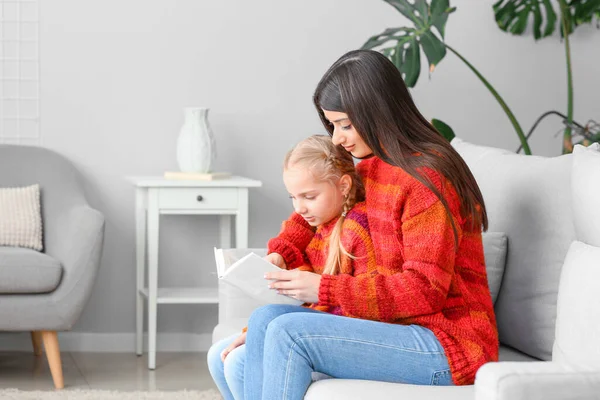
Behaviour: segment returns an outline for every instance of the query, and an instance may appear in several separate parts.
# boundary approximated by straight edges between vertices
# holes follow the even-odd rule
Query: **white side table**
[[[229,179],[208,181],[188,180],[168,180],[161,177],[131,177],[127,179],[136,186],[136,256],[137,272],[136,295],[136,354],[142,356],[143,338],[143,312],[144,300],[148,300],[148,369],[155,369],[157,324],[157,304],[185,304],[218,303],[218,288],[158,288],[159,217],[163,214],[192,215],[220,215],[220,244],[222,248],[231,248],[231,216],[235,215],[235,246],[241,248],[248,248],[248,187],[261,187],[263,182],[242,177],[234,176]],[[145,287],[146,264],[148,267],[148,286]]]

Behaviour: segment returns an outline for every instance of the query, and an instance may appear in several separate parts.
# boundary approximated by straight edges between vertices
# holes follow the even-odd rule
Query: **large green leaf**
[[[499,0],[493,6],[496,22],[500,29],[516,35],[520,35],[524,33],[531,17],[533,19],[533,33],[536,40],[550,35],[555,31],[557,15],[550,0]],[[545,26],[542,32],[542,25]],[[544,12],[541,11],[543,6]]]
[[[438,119],[432,119],[431,123],[442,136],[449,142],[451,142],[456,135],[455,134],[452,128],[444,122]]]
[[[420,28],[421,19],[419,17],[415,12],[417,10],[416,6],[412,4],[407,1],[397,0],[383,0],[385,1],[397,10],[407,18],[411,20],[415,25]]]
[[[583,24],[592,22],[594,16],[600,20],[600,0],[571,0],[568,5],[571,11],[572,17],[572,21],[576,27],[577,26]]]
[[[520,35],[524,33],[527,27],[529,20],[533,17],[533,32],[536,40],[550,35],[556,30],[557,15],[552,4],[551,0],[499,0],[493,6],[496,22],[501,29],[516,35]],[[565,16],[567,24],[567,30],[570,35],[577,26],[584,24],[589,23],[596,17],[600,21],[600,0],[565,0],[566,6]],[[562,24],[560,30],[561,35],[564,36]],[[541,28],[545,24],[543,32]]]
[[[449,0],[432,0],[430,10],[432,17],[431,21],[433,26],[435,26],[443,39],[445,35],[445,27],[449,14],[455,11],[456,9],[449,6]]]
[[[361,48],[366,49],[377,49],[389,58],[403,75],[406,85],[413,88],[418,80],[421,68],[420,53],[422,48],[428,61],[429,69],[432,70],[446,56],[446,48],[443,42],[445,25],[449,14],[456,10],[449,5],[449,0],[432,0],[430,5],[427,0],[384,0],[412,22],[415,27],[388,28],[383,32],[370,38]],[[432,27],[438,31],[441,38],[433,32]]]

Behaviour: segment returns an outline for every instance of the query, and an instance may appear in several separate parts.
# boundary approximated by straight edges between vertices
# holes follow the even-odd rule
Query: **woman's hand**
[[[247,332],[244,332],[234,340],[221,354],[221,360],[223,363],[228,354],[236,348],[244,344],[245,344]]]
[[[304,302],[313,303],[318,303],[318,298],[321,275],[311,272],[295,270],[285,271],[268,272],[264,278],[275,281],[271,283],[268,286],[273,289],[277,289],[278,293],[287,295]]]
[[[276,253],[272,253],[264,257],[264,259],[282,269],[287,269],[287,266],[284,259],[280,254]]]

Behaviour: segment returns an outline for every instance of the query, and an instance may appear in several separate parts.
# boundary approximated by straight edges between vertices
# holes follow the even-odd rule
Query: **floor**
[[[199,390],[216,389],[208,371],[206,360],[206,353],[157,353],[156,370],[148,371],[146,355],[140,357],[129,353],[97,353],[63,352],[61,356],[65,384],[65,388],[119,390],[127,391],[144,390]],[[39,358],[28,352],[0,352],[0,389],[13,388],[24,390],[52,390],[54,387],[45,354]]]

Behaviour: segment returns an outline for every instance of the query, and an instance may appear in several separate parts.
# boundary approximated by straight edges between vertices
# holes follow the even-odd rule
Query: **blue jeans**
[[[415,325],[406,326],[337,316],[296,306],[282,305],[268,305],[255,310],[249,321],[246,345],[239,349],[239,356],[229,361],[230,353],[224,365],[220,360],[220,349],[224,349],[235,336],[221,341],[212,346],[208,356],[209,368],[214,379],[226,399],[246,400],[269,399],[302,399],[311,382],[312,372],[319,372],[334,378],[371,380],[426,385],[453,385],[448,363],[443,348],[431,330]]]
[[[240,346],[228,354],[224,363],[220,359],[222,351],[236,338],[241,334],[235,334],[212,345],[207,356],[209,371],[218,388],[225,400],[239,400],[244,399],[244,368],[246,355],[245,352],[246,345]]]

